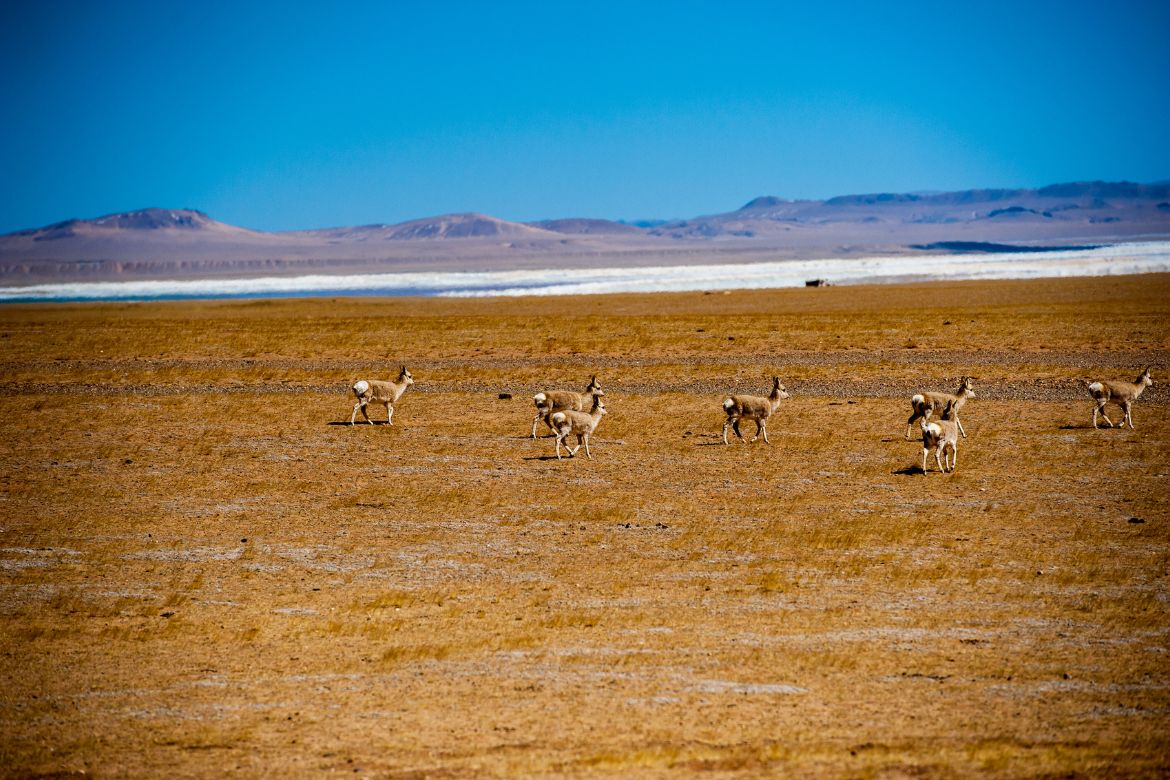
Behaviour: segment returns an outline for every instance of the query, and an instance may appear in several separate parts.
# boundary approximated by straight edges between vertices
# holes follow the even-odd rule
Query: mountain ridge
[[[0,235],[0,282],[24,284],[40,281],[218,277],[234,275],[410,271],[462,271],[573,267],[607,267],[789,259],[842,258],[919,252],[921,246],[981,243],[1070,246],[1140,240],[1170,240],[1170,183],[1066,182],[1033,189],[976,189],[947,192],[875,193],[837,196],[823,200],[793,200],[773,195],[760,195],[731,211],[676,220],[623,222],[584,217],[515,222],[476,212],[437,215],[400,222],[276,232],[252,230],[220,222],[198,209],[147,208],[89,219],[74,219]]]
[[[463,238],[510,234],[528,234],[525,228],[557,233],[628,232],[640,230],[636,223],[585,217],[559,218],[525,222],[510,221],[479,212],[461,212],[417,218],[396,223],[376,223],[367,225],[273,231],[253,230],[214,220],[203,211],[187,208],[148,207],[127,212],[116,212],[93,218],[72,218],[40,227],[26,228],[2,234],[0,238],[73,230],[83,227],[107,227],[125,230],[196,229],[220,227],[268,235],[344,234],[360,232],[389,231],[396,241],[417,238]],[[735,210],[710,216],[717,217],[764,209],[814,205],[836,206],[865,206],[923,204],[965,205],[1026,198],[1170,199],[1170,180],[1144,184],[1126,181],[1110,182],[1100,180],[1060,183],[1038,188],[991,188],[919,193],[878,192],[834,196],[823,200],[784,198],[772,195],[757,196]],[[705,219],[696,217],[685,220],[662,220],[662,224],[680,224]]]

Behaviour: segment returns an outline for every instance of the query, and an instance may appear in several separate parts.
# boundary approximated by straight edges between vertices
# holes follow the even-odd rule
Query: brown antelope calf
[[[564,410],[555,412],[550,415],[550,423],[557,435],[556,442],[557,459],[562,459],[560,452],[561,443],[570,435],[577,435],[578,444],[576,448],[570,448],[566,444],[566,449],[572,458],[584,443],[588,459],[592,459],[589,447],[589,439],[607,411],[601,399],[601,394],[592,394],[593,403],[589,413],[573,410]]]
[[[954,416],[955,402],[950,402],[946,406],[940,419],[932,423],[924,416],[920,423],[923,444],[922,457],[922,472],[927,474],[927,455],[930,450],[934,449],[936,462],[942,472],[953,472],[957,463],[957,449],[959,434],[958,420]]]
[[[1133,427],[1131,413],[1131,403],[1141,395],[1145,388],[1153,384],[1150,374],[1150,366],[1132,383],[1120,380],[1086,383],[1090,393],[1097,402],[1093,412],[1093,427],[1098,428],[1097,418],[1100,412],[1110,427],[1115,427],[1110,419],[1104,412],[1105,405],[1111,402],[1122,408],[1124,412],[1124,417],[1119,427],[1123,427],[1127,421],[1132,431]]]

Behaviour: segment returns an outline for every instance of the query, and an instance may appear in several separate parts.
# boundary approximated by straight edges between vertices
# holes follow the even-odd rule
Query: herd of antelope
[[[605,394],[594,375],[583,392],[558,390],[538,392],[534,397],[536,413],[532,421],[531,437],[536,440],[538,427],[543,421],[554,433],[556,457],[562,460],[561,447],[573,458],[583,445],[588,459],[592,459],[588,441],[607,412],[603,399]],[[911,440],[914,422],[919,420],[922,442],[922,473],[927,473],[928,454],[933,450],[939,472],[954,472],[957,460],[958,439],[967,437],[957,413],[975,395],[972,377],[963,377],[955,393],[929,392],[914,394],[911,399],[912,413],[907,422],[906,440]],[[755,442],[761,435],[768,444],[767,421],[777,410],[781,401],[790,397],[776,376],[769,396],[728,395],[721,405],[726,416],[722,432],[723,443],[728,445],[728,428],[744,443]],[[1094,428],[1098,428],[1098,415],[1102,416],[1111,428],[1115,425],[1103,411],[1110,402],[1123,409],[1123,418],[1117,427],[1133,427],[1131,404],[1153,383],[1148,366],[1134,382],[1120,380],[1084,382],[1095,403],[1092,420]],[[370,403],[383,404],[387,411],[387,424],[393,425],[394,405],[414,380],[404,364],[396,381],[359,380],[351,388],[357,399],[351,415],[351,427],[360,409],[367,422],[374,424],[366,411]],[[741,421],[756,422],[757,429],[751,440],[745,440],[739,426]],[[576,436],[578,446],[570,447],[565,441],[570,436]],[[940,419],[930,420],[937,411]]]

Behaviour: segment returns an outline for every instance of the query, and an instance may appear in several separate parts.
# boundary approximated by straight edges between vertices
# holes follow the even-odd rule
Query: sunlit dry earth
[[[1170,362],[1170,277],[1141,277],[526,300],[333,300],[0,307],[3,440],[0,447],[0,770],[8,776],[305,775],[460,777],[533,775],[1160,776],[1170,772],[1170,430],[1165,383]],[[551,437],[531,440],[532,394],[543,388],[581,389],[596,373],[610,406],[592,445],[594,459],[556,460]],[[921,473],[921,441],[905,439],[910,395],[923,389],[953,391],[964,374],[976,377],[955,474]],[[769,424],[770,443],[722,445],[720,403],[726,391],[766,393],[775,374],[792,394]],[[1084,378],[1132,378],[1151,364],[1155,383],[1134,405],[1135,430],[1093,429]],[[348,425],[355,379],[393,379],[405,363],[417,380],[398,403],[394,425]]]

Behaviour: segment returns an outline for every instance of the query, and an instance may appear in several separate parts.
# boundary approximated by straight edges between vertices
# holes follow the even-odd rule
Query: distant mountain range
[[[0,236],[0,283],[20,285],[45,281],[106,280],[313,273],[662,265],[914,253],[922,247],[973,247],[983,242],[1032,246],[1170,239],[1170,183],[1084,182],[1052,185],[1038,189],[991,189],[933,193],[884,193],[841,196],[823,200],[789,200],[773,196],[756,197],[734,211],[679,220],[630,223],[575,217],[519,224],[476,213],[442,215],[399,223],[281,232],[263,232],[227,225],[197,210],[150,208],[91,219],[75,219]]]

